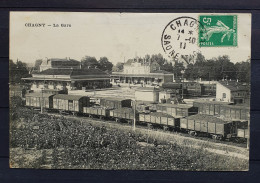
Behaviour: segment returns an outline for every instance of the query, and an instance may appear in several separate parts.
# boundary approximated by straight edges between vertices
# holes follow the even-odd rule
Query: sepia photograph
[[[251,70],[251,14],[247,13],[130,13],[78,12],[48,12],[10,11],[9,87],[10,119],[9,144],[9,168],[52,169],[142,170],[201,171],[248,171],[249,169]]]

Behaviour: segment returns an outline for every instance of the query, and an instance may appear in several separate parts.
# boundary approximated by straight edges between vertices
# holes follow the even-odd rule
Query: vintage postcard
[[[10,168],[62,169],[149,170],[221,171],[249,171],[250,114],[250,75],[251,43],[251,14],[241,13],[107,13],[74,12],[10,12],[10,162]]]

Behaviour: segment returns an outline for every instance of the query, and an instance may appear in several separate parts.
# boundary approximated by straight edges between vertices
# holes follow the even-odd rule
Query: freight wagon
[[[83,113],[83,107],[89,106],[89,97],[85,96],[74,95],[58,94],[54,96],[53,97],[53,109],[55,109],[61,111],[65,111],[75,113]]]
[[[93,107],[83,107],[83,114],[88,115],[90,117],[97,117],[104,118],[109,117],[109,110],[103,107],[97,106]]]
[[[192,115],[197,114],[198,110],[197,107],[195,107],[185,104],[157,104],[156,107],[157,112],[160,112],[168,114],[174,117],[184,117]]]
[[[123,121],[121,120],[126,121],[129,123],[130,123],[134,121],[134,117],[138,122],[138,112],[131,108],[124,107],[122,108],[111,110],[110,109],[109,116],[109,117],[116,120],[116,122]]]
[[[221,106],[220,107],[220,116],[221,116],[227,119],[238,120],[246,121],[250,120],[250,108],[249,106],[241,105],[223,105]]]
[[[238,128],[237,131],[237,137],[242,139],[246,139],[249,138],[249,132],[248,128]]]
[[[172,116],[171,115],[160,112],[153,112],[149,114],[140,113],[139,116],[139,120],[140,122],[144,122],[150,124],[154,124],[162,126],[165,128],[165,127],[178,128],[180,124],[180,119]]]
[[[212,138],[220,140],[228,138],[236,137],[237,129],[237,122],[233,121],[225,121],[221,119],[212,116],[197,114],[198,115],[189,116],[180,120],[180,128],[185,131],[192,135],[196,135],[199,133],[210,135]]]
[[[41,108],[39,107],[48,108],[53,108],[53,96],[54,96],[53,94],[45,93],[29,93],[25,95],[26,102],[26,106],[30,107]]]
[[[100,98],[100,106],[104,107],[108,109],[118,109],[124,107],[132,108],[131,107],[131,99],[125,99],[113,98],[109,97],[111,98]]]
[[[228,105],[232,103],[226,102],[214,101],[200,100],[196,100],[193,102],[193,106],[198,108],[198,114],[217,115],[216,116],[220,115],[220,106],[224,105]]]

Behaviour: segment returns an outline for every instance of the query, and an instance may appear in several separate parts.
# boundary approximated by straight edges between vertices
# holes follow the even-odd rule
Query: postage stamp
[[[237,15],[200,15],[199,18],[200,25],[199,30],[199,46],[202,47],[222,47],[233,46],[237,46]]]

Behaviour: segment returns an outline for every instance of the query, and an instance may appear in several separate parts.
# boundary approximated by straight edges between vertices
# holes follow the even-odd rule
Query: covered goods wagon
[[[89,97],[85,96],[74,95],[58,94],[53,97],[53,108],[58,110],[65,111],[74,112],[83,113],[83,107],[89,106]]]
[[[26,102],[26,106],[39,108],[39,107],[43,106],[45,108],[51,108],[49,109],[53,108],[53,96],[54,96],[53,94],[45,93],[29,93],[25,95]]]
[[[245,105],[222,105],[224,106],[220,106],[220,116],[221,116],[227,119],[238,120],[250,120],[250,107]]]
[[[104,107],[108,109],[116,109],[126,107],[131,108],[131,99],[122,99],[114,97],[115,98],[109,97],[111,98],[100,98],[100,106]]]
[[[231,103],[226,102],[214,101],[200,100],[196,100],[193,102],[193,106],[198,108],[198,114],[216,115],[220,115],[220,106],[224,105],[228,105]]]

